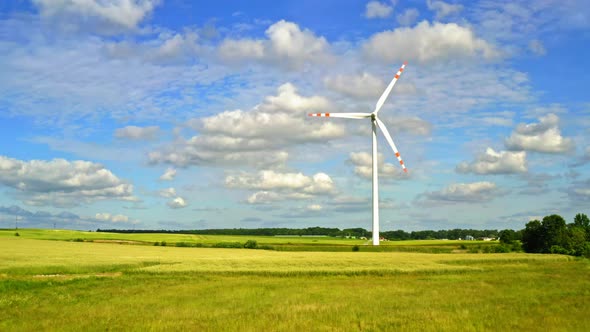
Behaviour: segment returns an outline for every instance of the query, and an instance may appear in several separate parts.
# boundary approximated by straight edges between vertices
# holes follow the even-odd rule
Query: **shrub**
[[[354,252],[358,252],[360,249],[358,245],[354,245],[352,248],[353,253]]]
[[[256,249],[258,246],[257,241],[253,240],[247,240],[245,244],[244,243],[244,248],[252,249]]]
[[[459,249],[465,250],[468,248],[464,245],[466,244],[461,244],[459,247]]]
[[[166,246],[167,245],[165,241],[163,241],[159,244],[162,246]]]
[[[21,235],[17,232],[16,231],[14,235],[18,237],[19,236]]]
[[[239,242],[221,242],[214,244],[214,246],[212,247],[219,248],[243,248],[243,245]]]
[[[156,241],[156,243],[155,241],[153,245],[155,246],[159,246],[160,244],[160,243]]]
[[[191,245],[189,243],[183,242],[178,242],[174,245],[177,247],[190,247]]]

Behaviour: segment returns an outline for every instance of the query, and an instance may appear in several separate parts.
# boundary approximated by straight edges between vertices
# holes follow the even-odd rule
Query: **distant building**
[[[474,240],[474,237],[470,235],[466,235],[465,238],[465,240],[472,241]]]

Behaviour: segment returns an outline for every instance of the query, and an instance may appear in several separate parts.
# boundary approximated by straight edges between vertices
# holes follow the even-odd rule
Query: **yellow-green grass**
[[[0,331],[66,330],[126,330],[263,331],[383,331],[398,330],[413,331],[526,330],[585,331],[590,324],[590,265],[587,260],[558,255],[502,254],[430,254],[387,252],[284,252],[237,249],[189,248],[120,245],[111,243],[45,241],[13,237],[0,237]]]
[[[158,233],[124,233],[90,232],[70,230],[24,229],[17,230],[0,230],[0,238],[7,237],[13,237],[17,231],[22,238],[53,240],[75,240],[98,241],[102,240],[123,241],[150,244],[163,241],[170,245],[181,242],[192,244],[199,243],[209,245],[224,242],[237,242],[244,243],[248,240],[254,240],[263,245],[331,245],[335,246],[342,245],[348,246],[359,245],[370,245],[370,240],[351,239],[330,237],[282,236],[216,235],[201,235]],[[408,241],[382,241],[381,246],[396,246],[400,247],[409,246],[457,246],[461,244],[470,245],[492,244],[490,242],[474,241],[442,240],[410,240]]]

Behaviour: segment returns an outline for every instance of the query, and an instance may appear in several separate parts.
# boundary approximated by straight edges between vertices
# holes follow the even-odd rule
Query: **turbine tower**
[[[372,217],[373,215],[372,232],[373,236],[372,241],[374,246],[379,245],[379,222],[378,189],[377,133],[377,127],[379,127],[385,138],[393,150],[404,172],[408,172],[391,136],[384,124],[378,117],[378,113],[382,107],[390,92],[404,70],[408,62],[404,62],[377,102],[373,113],[310,113],[309,116],[316,117],[333,117],[338,118],[361,119],[371,118],[372,127]]]

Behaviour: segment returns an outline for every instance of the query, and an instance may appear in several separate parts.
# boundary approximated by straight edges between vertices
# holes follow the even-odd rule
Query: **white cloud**
[[[509,137],[505,140],[505,144],[508,149],[515,150],[524,150],[545,153],[566,153],[572,150],[574,146],[572,139],[563,137],[558,126],[559,124],[559,117],[552,113],[539,118],[539,123],[527,124],[519,124]]]
[[[509,127],[513,125],[513,122],[511,118],[501,117],[483,117],[481,120],[485,123],[491,125],[498,126]]]
[[[588,207],[587,202],[590,202],[590,179],[588,180],[575,182],[567,189],[567,193],[571,200],[577,203],[584,203],[583,207]]]
[[[530,41],[528,46],[530,51],[534,54],[538,56],[541,56],[546,54],[546,50],[544,46],[540,40],[535,39]]]
[[[282,198],[278,193],[266,191],[261,191],[254,193],[249,196],[246,201],[250,204],[268,204],[282,199]]]
[[[412,28],[400,28],[375,34],[363,45],[364,51],[369,57],[387,62],[414,59],[421,62],[427,62],[439,59],[445,59],[459,57],[481,57],[485,59],[491,59],[499,55],[494,47],[482,39],[476,37],[471,29],[454,23],[442,23],[436,22],[431,24],[427,21],[423,21]]]
[[[123,128],[116,129],[114,136],[121,139],[140,140],[151,140],[155,139],[159,135],[160,129],[158,126],[139,127],[135,126],[127,126]]]
[[[132,221],[131,221],[129,217],[125,215],[119,214],[113,215],[115,214],[105,213],[96,213],[95,218],[96,220],[101,221],[106,221],[112,223],[137,223]]]
[[[267,39],[262,40],[248,39],[225,39],[219,47],[218,52],[220,57],[228,62],[238,62],[251,60],[266,62],[293,68],[297,68],[307,62],[321,62],[325,60],[329,57],[329,46],[325,38],[316,36],[313,32],[307,29],[302,30],[296,23],[281,20],[270,26],[266,31]]]
[[[322,210],[322,206],[318,204],[311,204],[307,206],[306,209],[310,211],[320,211]]]
[[[393,11],[393,7],[385,3],[384,3],[377,1],[371,1],[366,4],[365,17],[368,18],[385,18],[389,16]]]
[[[405,26],[409,26],[415,23],[419,16],[419,12],[417,9],[413,8],[408,8],[410,9],[406,9],[403,13],[397,15],[396,18],[397,22],[401,25]]]
[[[62,228],[89,229],[111,225],[115,223],[132,225],[139,224],[139,220],[131,218],[125,215],[120,214],[102,213],[97,213],[96,215],[87,217],[64,211],[57,213],[53,213],[45,211],[39,211],[33,212],[14,205],[9,207],[0,206],[0,221],[13,221],[17,218],[20,227],[41,228],[48,228],[53,227]],[[5,219],[4,216],[11,216]]]
[[[175,188],[171,187],[169,188],[167,188],[159,190],[158,193],[161,197],[164,197],[169,198],[178,196],[176,191]]]
[[[463,162],[458,165],[456,169],[459,172],[464,173],[487,174],[501,174],[522,173],[527,172],[526,157],[526,151],[516,152],[504,151],[496,152],[491,148],[487,148],[485,152],[477,157],[476,160],[470,163]]]
[[[159,2],[158,0],[32,0],[33,4],[38,7],[42,16],[46,18],[53,19],[58,23],[66,27],[69,25],[98,25],[102,30],[123,29],[133,29],[137,28],[138,24],[148,16]]]
[[[431,123],[420,118],[415,116],[413,117],[402,116],[398,117],[394,116],[385,116],[383,120],[392,134],[398,132],[406,132],[415,135],[427,136],[431,134],[432,130],[432,125]]]
[[[185,208],[188,205],[184,198],[180,197],[177,197],[167,202],[167,204],[170,208],[175,209]]]
[[[324,86],[348,96],[359,98],[378,98],[385,89],[386,85],[382,80],[364,71],[361,75],[340,75],[324,78]]]
[[[228,175],[225,180],[226,187],[231,188],[254,190],[275,191],[293,193],[299,193],[311,195],[328,194],[333,194],[335,190],[334,184],[331,178],[325,173],[318,173],[311,177],[307,176],[302,173],[281,173],[270,170],[266,170],[253,174],[244,173],[236,175]]]
[[[187,140],[180,139],[164,149],[150,153],[150,159],[153,163],[164,162],[183,167],[190,165],[213,164],[240,165],[246,164],[261,167],[283,165],[289,155],[284,149],[293,145],[308,142],[322,142],[344,136],[345,132],[343,125],[328,121],[307,121],[307,112],[329,112],[333,106],[326,98],[319,96],[304,97],[300,95],[292,84],[288,83],[278,87],[278,95],[266,97],[265,101],[249,111],[238,110],[225,112],[196,121],[190,121],[199,128],[200,134]]]
[[[312,176],[307,176],[301,173],[282,173],[269,170],[264,170],[255,174],[243,173],[228,175],[225,180],[225,187],[233,189],[257,190],[247,198],[246,202],[250,204],[266,204],[282,200],[305,200],[310,199],[319,195],[332,195],[336,193],[336,189],[331,177],[324,173],[318,173]]]
[[[435,11],[436,19],[439,20],[447,16],[457,14],[463,10],[463,6],[459,4],[451,4],[441,1],[437,1],[427,0],[427,6],[429,10]]]
[[[484,181],[483,182],[463,183],[452,184],[439,191],[429,192],[423,194],[423,197],[430,201],[445,202],[484,202],[493,199],[499,192],[495,184],[495,183]]]
[[[161,175],[159,179],[163,181],[173,181],[177,173],[177,170],[173,168],[167,168],[165,172]]]
[[[39,160],[23,161],[6,157],[0,155],[0,184],[13,188],[15,196],[27,204],[35,205],[74,206],[84,203],[106,200],[114,200],[133,201],[137,200],[133,195],[133,185],[126,183],[120,179],[102,165],[86,161],[69,161],[62,159],[54,159],[50,161]]]
[[[371,154],[364,152],[352,152],[349,156],[349,161],[355,166],[354,171],[357,175],[366,179],[372,179],[372,158]],[[378,168],[379,176],[383,179],[393,178],[396,179],[407,179],[408,175],[402,171],[401,167],[389,163],[385,163],[383,154],[378,153]]]

